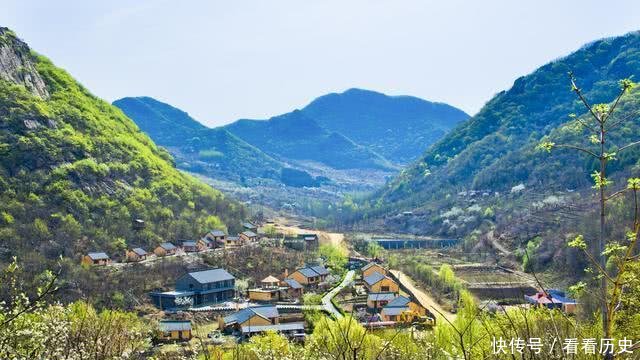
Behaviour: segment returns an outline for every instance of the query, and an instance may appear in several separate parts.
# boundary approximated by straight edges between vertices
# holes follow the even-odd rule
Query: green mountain
[[[237,181],[247,178],[257,177],[278,179],[284,164],[222,128],[208,128],[194,119],[185,112],[167,104],[148,97],[127,97],[114,101],[113,105],[118,107],[158,144],[168,149],[176,159],[178,167],[190,171],[207,175],[211,177]]]
[[[318,124],[314,119],[309,117],[299,110],[265,120],[252,120],[244,119],[225,126],[228,131],[259,148],[268,154],[281,159],[308,160],[324,164],[336,169],[392,169],[392,165],[385,159],[364,146],[357,144],[349,138],[340,133],[327,130]]]
[[[411,96],[390,96],[377,92],[359,89],[350,89],[342,93],[333,93],[317,98],[301,110],[305,115],[316,120],[319,125],[329,130],[348,135],[354,142],[365,146],[394,163],[409,163],[419,157],[426,148],[441,138],[459,123],[468,119],[469,115],[462,111],[447,104],[431,102]]]
[[[570,89],[567,73],[573,71],[584,93],[594,103],[610,102],[619,90],[618,80],[640,74],[640,33],[635,32],[623,36],[596,41],[565,57],[544,65],[529,75],[517,79],[509,90],[501,92],[493,98],[473,117],[460,125],[428,149],[424,155],[409,168],[405,170],[374,197],[378,208],[392,209],[418,207],[428,204],[430,200],[437,202],[445,196],[461,190],[476,189],[499,191],[508,190],[521,183],[538,188],[543,193],[558,189],[573,189],[589,185],[588,175],[578,168],[585,163],[560,162],[533,152],[535,146],[543,136],[551,133],[570,120],[568,115],[572,113],[582,114],[584,109]],[[618,165],[618,169],[637,161],[637,157],[628,159]],[[632,133],[626,133],[626,137],[631,138]]]
[[[114,101],[112,104],[121,109],[127,116],[135,121],[139,128],[152,138],[158,144],[165,146],[171,146],[181,144],[185,138],[193,137],[199,131],[207,129],[206,127],[195,120],[187,113],[179,109],[149,97],[127,97]]]
[[[227,225],[231,230],[239,228],[239,222],[245,215],[244,208],[226,198],[219,192],[174,168],[170,154],[158,147],[128,118],[118,109],[96,97],[64,71],[56,67],[46,58],[33,52],[7,28],[0,28],[0,141],[0,256],[31,254],[52,258],[59,255],[74,256],[92,250],[99,250],[120,256],[127,245],[152,246],[160,242],[195,238],[210,228]],[[135,219],[144,219],[145,226],[142,230],[132,225]]]

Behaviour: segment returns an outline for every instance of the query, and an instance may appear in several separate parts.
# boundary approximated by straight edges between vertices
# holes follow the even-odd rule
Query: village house
[[[272,305],[267,305],[263,306],[256,306],[248,307],[239,311],[219,319],[219,329],[229,333],[237,331],[242,331],[242,327],[272,325],[279,323],[279,313],[276,307]]]
[[[228,236],[227,235],[224,231],[216,229],[217,230],[212,230],[207,233],[204,237],[214,242],[215,243],[224,243],[224,238]]]
[[[225,240],[224,247],[225,249],[235,248],[239,247],[243,245],[243,241],[240,237],[236,236],[227,236]]]
[[[250,222],[244,222],[242,225],[244,229],[254,232],[256,232],[258,228],[257,226]]]
[[[145,227],[145,221],[141,219],[137,218],[132,221],[132,225],[133,229],[138,231],[144,229]]]
[[[278,301],[282,299],[281,292],[287,289],[279,287],[280,280],[275,277],[271,275],[261,281],[261,285],[259,288],[249,289],[248,291],[249,299],[255,301],[263,302]]]
[[[247,230],[239,234],[240,239],[245,243],[251,243],[257,241],[258,237],[257,234],[252,231]]]
[[[526,301],[534,306],[543,307],[550,309],[559,309],[568,314],[575,314],[577,309],[577,302],[573,299],[565,297],[565,293],[559,290],[549,289],[546,292],[542,290],[531,296],[524,295]]]
[[[383,275],[387,275],[387,271],[383,266],[379,264],[374,262],[370,262],[361,269],[363,278],[371,275],[372,273],[377,272]]]
[[[329,272],[324,266],[318,265],[298,269],[289,275],[287,278],[291,278],[295,280],[299,283],[305,286],[314,286],[325,281],[327,276],[329,275]]]
[[[165,341],[189,341],[192,337],[192,328],[191,321],[187,320],[161,320],[159,324],[159,328],[160,334],[159,339]]]
[[[409,312],[418,316],[423,316],[427,314],[427,310],[423,307],[410,299],[410,298],[403,296],[398,296],[388,303],[382,309],[380,313],[382,321],[399,321],[402,313]]]
[[[191,306],[200,306],[208,304],[215,304],[230,300],[235,296],[235,277],[222,268],[212,269],[187,273],[176,280],[175,291],[159,292],[151,292],[150,296],[155,306],[163,310],[168,309],[176,309]]]
[[[285,237],[283,241],[283,245],[289,248],[302,251],[309,249],[316,249],[319,245],[318,239],[318,235],[309,233],[310,234],[299,234],[294,237]]]
[[[285,278],[282,283],[287,287],[287,293],[289,298],[298,299],[298,298],[302,298],[303,294],[303,287],[299,282],[292,278]]]
[[[383,293],[369,293],[367,297],[367,306],[370,310],[375,312],[385,306],[391,301],[396,298],[396,294],[392,292],[385,292]]]
[[[299,237],[303,240],[305,245],[305,249],[309,249],[316,248],[319,246],[319,239],[317,234],[314,234],[311,233],[307,234],[300,234]]]
[[[125,251],[125,257],[128,262],[136,262],[140,261],[145,260],[147,259],[148,253],[143,249],[139,247],[133,249]]]
[[[212,230],[208,233],[205,236],[205,238],[213,242],[213,246],[215,247],[217,246],[222,247],[225,245],[225,241],[226,235],[224,231],[215,229],[217,230]]]
[[[214,247],[213,243],[214,245],[213,241],[210,240],[205,238],[201,238],[196,242],[196,246],[199,252],[200,251],[204,251],[210,249],[211,249]]]
[[[154,249],[154,254],[159,257],[167,256],[176,254],[177,250],[176,246],[169,242],[164,242]]]
[[[191,252],[198,252],[199,250],[198,246],[196,241],[183,241],[181,245],[183,251],[188,253]]]
[[[385,275],[381,274],[377,272],[373,272],[372,274],[363,278],[366,287],[369,293],[374,293],[389,292],[396,293],[399,291],[399,287],[397,283],[389,277]]]
[[[91,252],[84,256],[83,257],[81,263],[84,264],[90,265],[103,266],[111,264],[111,260],[107,254],[103,252]]]

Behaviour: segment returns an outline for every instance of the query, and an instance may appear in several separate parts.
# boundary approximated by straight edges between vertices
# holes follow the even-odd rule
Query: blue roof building
[[[161,292],[152,292],[150,295],[155,305],[162,310],[171,310],[186,307],[220,303],[232,299],[235,294],[235,277],[222,268],[191,272],[182,276],[176,280],[175,291]]]

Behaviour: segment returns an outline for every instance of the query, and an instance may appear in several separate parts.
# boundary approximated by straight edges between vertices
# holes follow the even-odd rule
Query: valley
[[[37,53],[12,30],[0,26],[0,359],[348,359],[509,359],[516,355],[496,352],[496,339],[540,339],[540,347],[568,339],[616,340],[616,349],[640,348],[640,261],[640,214],[638,206],[640,187],[640,91],[632,81],[640,72],[640,31],[593,41],[516,79],[508,89],[498,92],[473,116],[445,103],[356,88],[321,95],[299,109],[261,119],[241,119],[219,126],[149,96],[123,97],[109,104],[43,55]],[[567,359],[567,346],[548,350],[548,359]],[[532,347],[521,344],[522,358],[541,359]],[[612,352],[603,359],[633,359],[633,352]],[[595,354],[575,354],[574,359],[593,359]]]

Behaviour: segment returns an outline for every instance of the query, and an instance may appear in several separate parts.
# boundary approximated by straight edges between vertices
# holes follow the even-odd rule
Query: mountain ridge
[[[0,68],[0,239],[0,261],[7,256],[30,256],[52,260],[62,256],[74,258],[88,251],[105,251],[115,256],[122,256],[125,249],[131,246],[153,247],[163,241],[174,241],[187,238],[195,239],[214,227],[238,229],[246,213],[241,205],[228,199],[218,191],[177,170],[169,153],[159,147],[117,108],[94,96],[65,71],[55,66],[50,60],[34,52],[12,32],[6,28],[0,28],[0,52],[7,63],[22,66],[17,78],[12,72],[13,66]],[[138,229],[132,225],[137,218],[144,221],[144,229]]]
[[[448,104],[428,101],[411,95],[388,95],[379,92],[357,88],[351,88],[339,93],[330,93],[317,98],[300,110],[314,119],[322,126],[329,130],[349,135],[355,142],[368,147],[394,163],[407,163],[413,160],[427,147],[459,123],[469,118],[467,113]]]

